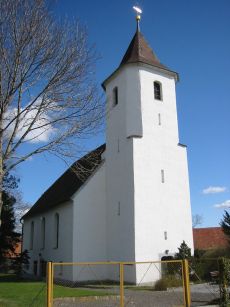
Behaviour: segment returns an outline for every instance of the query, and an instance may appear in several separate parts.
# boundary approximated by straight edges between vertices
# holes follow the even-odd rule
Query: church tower
[[[178,74],[162,64],[149,46],[139,29],[139,24],[134,36],[119,66],[103,83],[107,98],[106,158],[107,230],[107,256],[109,261],[142,261],[159,260],[163,257],[175,254],[183,240],[193,249],[193,244],[187,158],[186,146],[179,143],[175,85],[179,78]]]

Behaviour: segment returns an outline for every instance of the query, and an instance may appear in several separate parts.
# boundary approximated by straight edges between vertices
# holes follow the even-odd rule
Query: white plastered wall
[[[132,136],[142,136],[142,121],[140,109],[140,88],[138,72],[135,66],[136,65],[122,68],[112,77],[106,85],[107,107],[106,148],[106,181],[107,213],[107,239],[108,261],[135,261],[135,239],[134,216],[134,184],[133,161],[133,140]],[[135,267],[126,267],[125,280],[132,282],[135,278]],[[118,103],[115,107],[113,104],[113,88],[118,87]],[[132,92],[129,91],[132,86]]]
[[[73,246],[73,256],[74,262],[84,262],[107,261],[106,238],[106,206],[105,175],[105,163],[102,163],[95,172],[84,184],[76,194],[72,197],[74,204],[73,218],[74,220],[73,231],[74,235]],[[103,279],[107,279],[107,266],[101,265],[90,266],[92,267],[82,266],[73,266],[74,281],[81,281]]]
[[[56,262],[73,262],[72,254],[73,256],[73,234],[72,230],[73,226],[73,209],[72,202],[66,202],[61,205],[57,206],[53,209],[32,217],[26,218],[24,222],[23,233],[23,250],[27,249],[29,252],[30,260],[30,264],[28,273],[33,274],[33,265],[34,261],[38,261],[38,277],[41,273],[40,260]],[[60,278],[65,279],[72,280],[72,270],[67,267],[63,268],[59,267],[55,267],[55,278]],[[55,247],[55,215],[57,212],[59,215],[59,237],[58,248]],[[45,219],[45,246],[46,247],[42,248],[42,226],[41,226],[43,216]],[[32,220],[34,223],[34,231],[33,250],[30,249],[31,224]]]
[[[160,260],[161,256],[167,251],[171,254],[176,253],[183,240],[193,249],[193,244],[190,201],[189,190],[189,184],[186,148],[178,145],[178,132],[175,89],[175,83],[174,78],[163,74],[143,66],[140,70],[141,96],[141,102],[143,129],[143,138],[138,139],[134,138],[134,169],[135,191],[135,249],[136,261]],[[161,81],[162,88],[163,100],[161,101],[154,99],[153,81]],[[141,278],[142,272],[137,270],[137,280]],[[164,183],[162,183],[161,170],[164,170]],[[159,126],[159,114],[162,120]],[[145,282],[151,281],[146,276]],[[154,277],[158,278],[159,272]]]
[[[174,73],[170,73],[141,64],[130,64],[123,67],[107,81],[106,88],[108,112],[107,123],[106,155],[107,167],[106,171],[108,218],[108,256],[110,260],[133,261],[141,261],[160,260],[167,250],[172,256],[184,239],[193,250],[193,247],[189,186],[186,148],[179,145]],[[161,82],[163,94],[162,102],[154,99],[154,81]],[[160,275],[160,265],[155,270],[154,276],[148,277],[142,283],[155,281]],[[118,105],[113,106],[112,93],[114,87],[118,87]],[[143,277],[144,265],[137,267],[136,283]],[[128,276],[128,281],[134,281],[135,269],[128,268],[133,272]],[[161,170],[164,170],[165,183],[161,183]],[[120,215],[117,214],[119,200],[120,202]],[[119,151],[117,144],[119,138]],[[165,232],[167,237],[165,241]]]

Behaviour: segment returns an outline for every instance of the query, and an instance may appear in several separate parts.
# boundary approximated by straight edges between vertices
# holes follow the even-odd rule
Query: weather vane
[[[133,6],[133,8],[136,12],[137,27],[138,30],[140,30],[139,22],[140,22],[142,11],[139,7],[135,6]]]

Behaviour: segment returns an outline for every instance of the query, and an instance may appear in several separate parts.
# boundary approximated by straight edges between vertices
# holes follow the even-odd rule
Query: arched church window
[[[43,217],[41,221],[41,249],[44,249],[45,247],[45,217]]]
[[[162,87],[160,82],[155,81],[154,84],[154,98],[157,100],[162,100]]]
[[[30,227],[30,249],[32,250],[33,249],[34,239],[34,221],[32,221]]]
[[[116,106],[118,103],[118,87],[115,87],[113,90],[113,106]]]
[[[58,248],[59,242],[59,215],[57,212],[54,217],[54,248]]]

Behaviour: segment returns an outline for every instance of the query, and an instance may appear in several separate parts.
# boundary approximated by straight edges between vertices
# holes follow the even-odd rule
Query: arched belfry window
[[[162,100],[162,87],[160,82],[155,81],[154,84],[154,98],[157,100]]]
[[[59,244],[59,214],[57,213],[55,213],[54,220],[54,248],[58,248]]]

